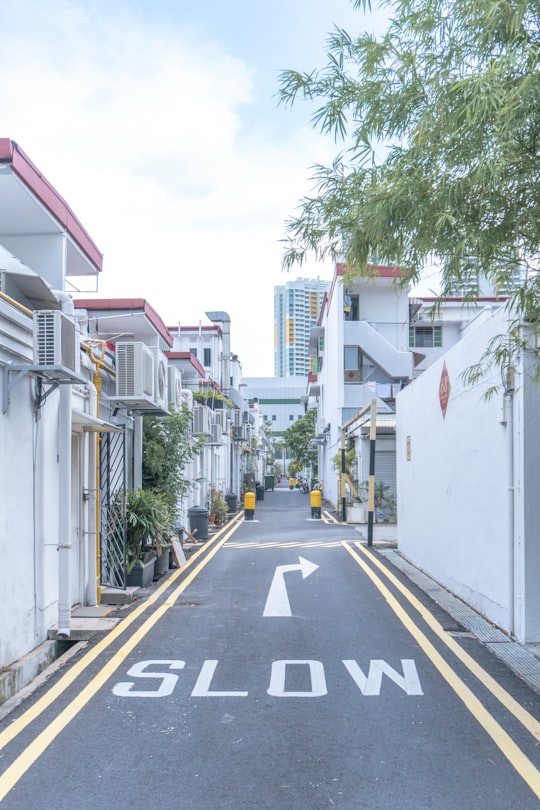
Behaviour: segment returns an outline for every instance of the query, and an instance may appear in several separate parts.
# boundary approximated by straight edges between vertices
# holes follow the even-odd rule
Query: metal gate
[[[122,431],[103,434],[100,444],[100,517],[101,536],[100,551],[101,555],[100,576],[101,585],[125,589],[127,585],[126,558],[126,511],[125,504],[126,482],[126,432]]]

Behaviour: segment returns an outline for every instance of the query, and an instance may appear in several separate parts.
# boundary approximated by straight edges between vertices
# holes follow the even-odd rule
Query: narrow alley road
[[[256,503],[255,521],[244,521],[240,515],[126,615],[114,630],[91,645],[0,723],[0,800],[4,810],[84,810],[101,806],[109,808],[204,810],[286,810],[363,809],[508,810],[540,807],[540,697],[523,683],[374,550],[367,549],[356,529],[330,520],[311,521],[308,496],[283,485]]]

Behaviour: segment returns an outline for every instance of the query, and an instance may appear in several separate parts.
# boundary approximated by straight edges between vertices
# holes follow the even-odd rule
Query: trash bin
[[[229,513],[236,514],[238,507],[238,496],[233,493],[227,493],[224,497],[227,504]]]
[[[273,475],[265,475],[264,479],[265,489],[265,490],[269,490],[273,491],[274,490],[275,480],[275,476]]]
[[[196,529],[195,540],[208,540],[208,524],[209,510],[202,506],[193,506],[188,509],[188,517],[190,524],[190,530],[192,535]]]
[[[259,500],[264,500],[264,495],[265,489],[263,485],[259,483],[256,487],[256,499]]]

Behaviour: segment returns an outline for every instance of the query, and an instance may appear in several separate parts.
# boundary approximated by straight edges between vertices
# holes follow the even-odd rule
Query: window
[[[294,421],[294,415],[289,415],[289,421]]]
[[[204,351],[204,356],[203,365],[207,367],[211,366],[211,349],[209,348],[204,348],[203,353]]]
[[[410,326],[409,331],[409,347],[414,348],[421,348],[442,347],[442,326]]]
[[[190,347],[189,352],[195,357],[197,357],[197,348],[195,347]]]
[[[344,294],[344,316],[345,320],[354,321],[359,321],[359,295],[352,295]]]
[[[344,346],[344,381],[350,383],[358,383],[362,381],[363,374],[362,363],[363,357],[359,346]]]
[[[272,418],[271,416],[272,421],[276,421],[277,420],[277,416],[276,415],[272,415]]]

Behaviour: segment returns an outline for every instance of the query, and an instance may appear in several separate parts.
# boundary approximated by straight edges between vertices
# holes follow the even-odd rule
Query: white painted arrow
[[[287,590],[285,582],[284,574],[291,571],[301,571],[303,580],[319,568],[319,566],[299,556],[299,564],[280,566],[276,568],[266,602],[263,614],[264,617],[292,616]]]

